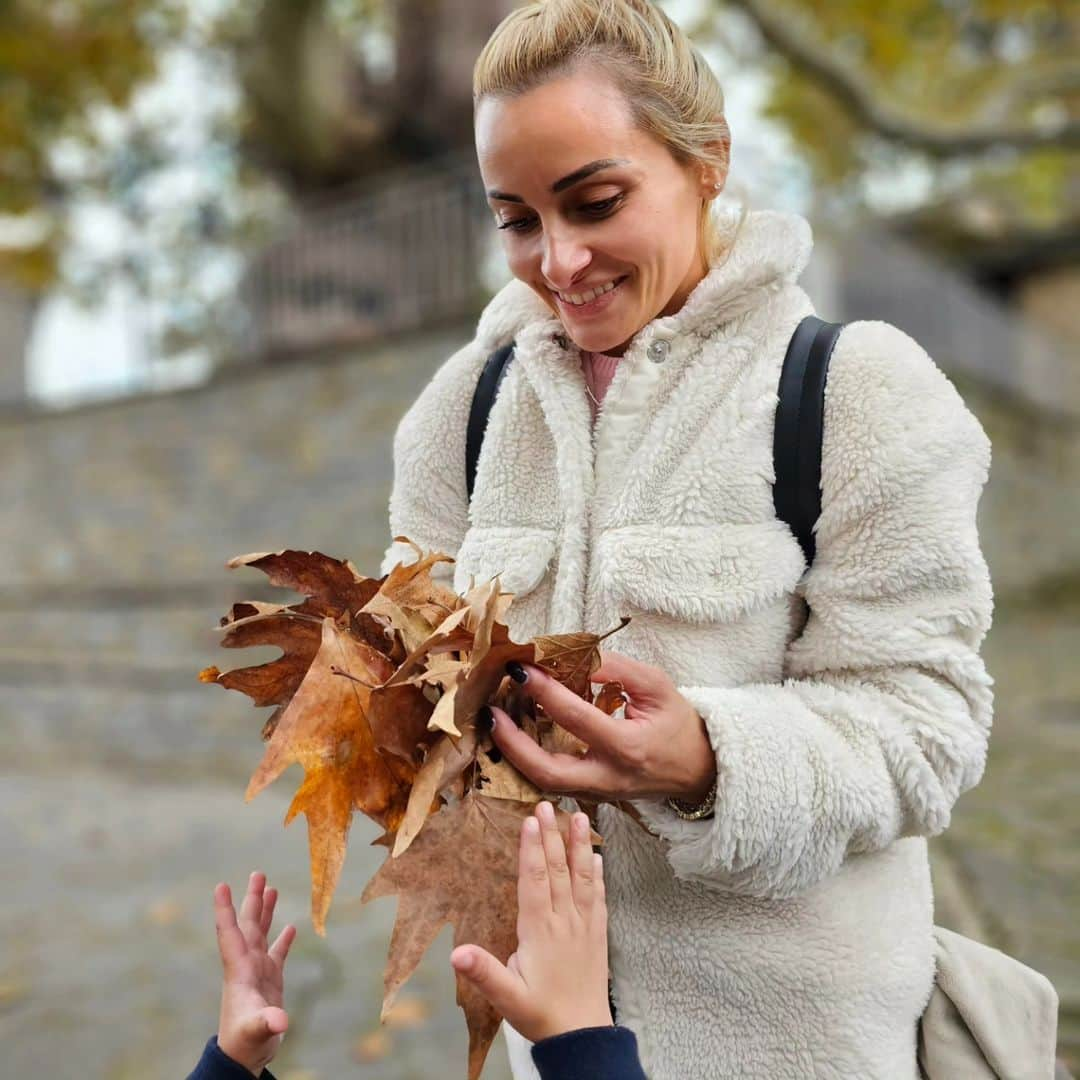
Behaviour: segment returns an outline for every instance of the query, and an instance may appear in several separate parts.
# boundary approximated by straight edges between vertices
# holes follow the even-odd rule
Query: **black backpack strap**
[[[489,355],[475,389],[470,411],[466,435],[466,482],[468,499],[471,501],[475,480],[477,465],[490,411],[494,403],[499,386],[507,370],[514,350],[516,342],[512,341]]]
[[[774,436],[774,457],[775,479],[773,494],[776,516],[788,524],[803,549],[808,565],[814,561],[815,541],[812,529],[821,512],[821,460],[824,413],[824,393],[830,356],[844,324],[827,322],[815,316],[808,316],[799,323],[789,343],[780,379]]]

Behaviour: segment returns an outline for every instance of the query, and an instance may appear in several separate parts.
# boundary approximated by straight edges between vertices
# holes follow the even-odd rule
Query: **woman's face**
[[[636,332],[655,317],[676,313],[705,273],[698,236],[701,200],[715,196],[714,184],[725,177],[700,165],[680,166],[663,144],[634,127],[622,95],[603,74],[580,72],[551,81],[515,99],[483,98],[476,109],[475,134],[479,167],[512,274],[529,285],[561,320],[573,341],[584,350],[621,355]],[[581,307],[568,297],[616,283],[616,289]]]

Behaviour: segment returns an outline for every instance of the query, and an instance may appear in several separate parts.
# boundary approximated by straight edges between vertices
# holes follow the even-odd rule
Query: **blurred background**
[[[464,1076],[466,1029],[453,1000],[445,932],[410,985],[392,1026],[378,1027],[381,975],[395,902],[357,903],[382,851],[366,846],[376,831],[358,817],[324,940],[311,930],[306,825],[281,826],[299,768],[247,805],[242,792],[261,755],[262,709],[195,678],[203,666],[239,667],[275,653],[220,654],[215,625],[235,599],[276,599],[256,571],[226,571],[229,556],[286,547],[323,550],[374,574],[386,542],[393,427],[435,368],[471,337],[482,305],[508,279],[472,149],[471,66],[510,0],[8,0],[0,4],[0,424],[3,560],[0,566],[0,866],[0,1035],[6,1076],[156,1080],[187,1075],[216,1026],[220,980],[212,910],[213,884],[227,879],[239,899],[255,867],[283,890],[276,924],[300,927],[287,972],[291,1029],[273,1069],[279,1080]],[[917,338],[957,385],[993,440],[993,469],[979,517],[997,601],[985,655],[997,683],[997,712],[986,778],[961,800],[948,833],[932,842],[939,922],[1006,950],[1050,976],[1061,994],[1060,1057],[1080,1066],[1080,362],[1080,8],[1063,0],[672,0],[661,5],[696,39],[724,83],[733,138],[730,198],[807,214],[817,243],[804,283],[826,319],[887,319]],[[484,1077],[510,1076],[497,1042]]]

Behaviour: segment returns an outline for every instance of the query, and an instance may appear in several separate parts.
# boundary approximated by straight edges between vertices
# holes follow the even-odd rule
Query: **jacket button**
[[[650,360],[655,363],[661,363],[666,360],[670,346],[668,341],[664,339],[658,339],[651,342],[647,350],[647,354]]]

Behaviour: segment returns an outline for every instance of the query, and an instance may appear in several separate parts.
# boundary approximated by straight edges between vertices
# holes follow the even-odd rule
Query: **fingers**
[[[262,912],[260,922],[260,928],[264,937],[268,936],[278,895],[277,889],[272,887],[267,887],[264,894],[264,899]]]
[[[215,911],[215,921],[219,950],[226,973],[230,971],[232,966],[245,954],[247,948],[245,939],[238,926],[235,912],[232,903],[230,888],[227,883],[219,883],[214,889]]]
[[[248,932],[261,932],[261,919],[263,907],[263,892],[266,882],[266,875],[259,871],[255,871],[249,876],[248,889],[241,906],[238,920],[242,928]]]
[[[591,828],[587,815],[579,812],[573,815],[570,824],[569,865],[573,902],[578,911],[586,915],[593,909],[596,897],[596,865],[594,860],[591,842]]]
[[[295,925],[287,924],[282,930],[273,944],[268,951],[268,955],[283,969],[291,945],[295,939],[297,931]]]
[[[511,971],[487,951],[475,945],[464,945],[453,950],[450,957],[451,964],[457,972],[477,988],[500,1015],[509,1018],[520,1015],[523,1005],[527,1004],[524,985],[519,975]]]
[[[522,823],[519,850],[518,896],[518,938],[522,937],[530,923],[536,924],[551,913],[551,897],[547,869],[547,862],[540,834],[540,824],[536,817],[530,815]]]
[[[224,882],[218,884],[214,889],[215,919],[219,948],[227,973],[246,954],[251,946],[265,940],[271,926],[279,890],[266,887],[266,875],[256,870],[249,877],[248,889],[238,915],[233,906],[230,887]],[[283,965],[297,929],[289,924],[280,933],[269,953],[279,964]]]
[[[542,801],[536,807],[536,816],[540,823],[540,830],[543,850],[546,863],[552,910],[558,914],[567,914],[573,909],[574,901],[571,885],[570,870],[565,847],[559,830],[554,808],[550,802]]]
[[[670,680],[662,670],[652,665],[646,664],[619,653],[601,651],[601,666],[589,676],[592,683],[600,683],[618,681],[638,705],[659,703],[665,700],[670,690]]]
[[[527,734],[516,726],[504,711],[492,705],[491,710],[495,724],[491,736],[499,748],[517,769],[545,791],[553,793],[576,791],[610,794],[615,791],[608,786],[612,781],[610,769],[603,763],[590,757],[580,758],[566,754],[552,754],[544,750]]]
[[[555,722],[583,740],[594,752],[613,753],[619,745],[621,733],[620,723],[580,697],[541,668],[530,664],[523,664],[528,677],[523,689]]]

